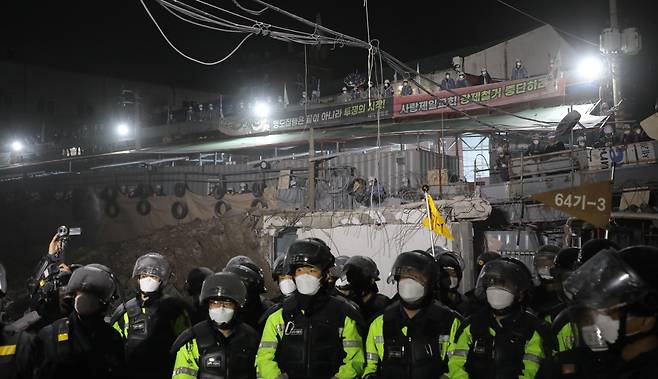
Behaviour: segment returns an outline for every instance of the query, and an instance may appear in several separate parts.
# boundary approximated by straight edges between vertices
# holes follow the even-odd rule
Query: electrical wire
[[[266,7],[259,11],[252,10],[242,6],[238,1],[239,0],[233,0],[233,3],[240,9],[244,11],[253,15],[260,15],[265,12],[268,8]]]
[[[509,4],[502,0],[495,0],[499,3],[527,17],[539,23],[544,24],[550,26],[557,31],[561,33],[581,41],[590,45],[598,48],[599,44],[593,42],[566,31],[553,25],[530,14],[520,9],[513,6],[513,5]]]
[[[149,9],[144,2],[144,0],[140,0],[140,2],[151,19],[162,36],[169,45],[171,47],[178,53],[182,56],[196,63],[208,66],[216,65],[221,63],[225,61],[231,57],[253,34],[247,34],[229,54],[223,58],[217,61],[211,62],[207,62],[199,60],[188,55],[184,53],[180,50],[171,42],[155,19],[151,13]]]

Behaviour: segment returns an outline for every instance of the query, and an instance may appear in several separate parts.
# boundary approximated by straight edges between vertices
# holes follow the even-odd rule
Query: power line
[[[162,36],[169,45],[178,53],[182,56],[192,61],[203,65],[210,66],[219,64],[225,61],[231,57],[242,45],[249,38],[254,34],[247,34],[229,54],[223,58],[217,61],[211,62],[207,62],[199,60],[188,55],[184,53],[180,50],[171,42],[155,19],[151,13],[149,9],[144,2],[144,0],[140,0],[140,2]]]
[[[598,48],[599,44],[593,42],[588,40],[569,32],[555,26],[526,12],[509,4],[502,0],[495,0],[499,3],[537,22],[550,26],[560,33],[567,35],[571,37]]]

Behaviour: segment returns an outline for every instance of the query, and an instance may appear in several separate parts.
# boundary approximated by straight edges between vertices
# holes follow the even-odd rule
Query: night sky
[[[48,1],[22,0],[3,3],[0,39],[0,58],[87,72],[228,92],[240,84],[230,80],[232,73],[260,59],[266,50],[271,58],[300,57],[289,52],[285,43],[260,37],[251,39],[226,63],[212,67],[205,67],[189,61],[175,53],[163,40],[137,0],[99,1]],[[412,60],[464,47],[477,45],[522,33],[542,25],[492,0],[461,2],[418,0],[394,1],[370,0],[371,37],[381,39],[382,48],[404,60]],[[574,34],[596,42],[601,29],[608,26],[608,0],[509,0],[509,3]],[[636,88],[653,107],[658,72],[656,61],[658,25],[651,17],[649,0],[619,0],[620,26],[639,26],[644,39],[643,55],[632,60],[630,71],[634,81],[645,84]],[[203,30],[175,19],[152,0],[147,3],[174,42],[187,53],[203,60],[222,58],[237,42],[235,35]],[[271,1],[275,4],[313,21],[320,12],[324,26],[364,39],[366,34],[363,0],[337,1]],[[327,63],[338,75],[356,69],[365,70],[365,51],[344,47],[330,52]],[[304,26],[268,11],[261,17],[264,21],[308,31]],[[207,0],[237,12],[231,0]],[[240,0],[242,5],[257,9],[258,5],[246,0]],[[192,5],[195,0],[185,0]]]

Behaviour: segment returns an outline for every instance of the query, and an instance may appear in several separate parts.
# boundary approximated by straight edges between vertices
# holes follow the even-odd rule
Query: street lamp
[[[117,132],[119,135],[120,136],[124,137],[128,135],[130,131],[128,126],[124,123],[120,123],[117,127]]]
[[[253,111],[255,116],[262,119],[267,118],[270,114],[271,110],[269,105],[263,102],[257,102],[254,106]]]
[[[24,147],[23,143],[17,140],[16,140],[11,143],[11,149],[15,152],[21,152],[24,148]]]
[[[601,59],[595,56],[589,56],[580,61],[577,67],[577,71],[580,77],[589,82],[594,81],[600,78],[603,74],[605,69],[604,64]]]

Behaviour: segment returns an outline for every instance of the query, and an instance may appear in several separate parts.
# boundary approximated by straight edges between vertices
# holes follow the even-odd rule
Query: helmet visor
[[[642,279],[624,263],[622,259],[612,250],[604,250],[593,256],[564,281],[563,288],[566,296],[572,304],[592,309],[603,310],[620,307],[634,302],[644,296],[648,288]]]
[[[171,273],[170,265],[164,257],[158,254],[147,254],[137,259],[133,272],[133,277],[137,277],[141,275],[151,275],[160,278],[163,283],[167,281]]]

